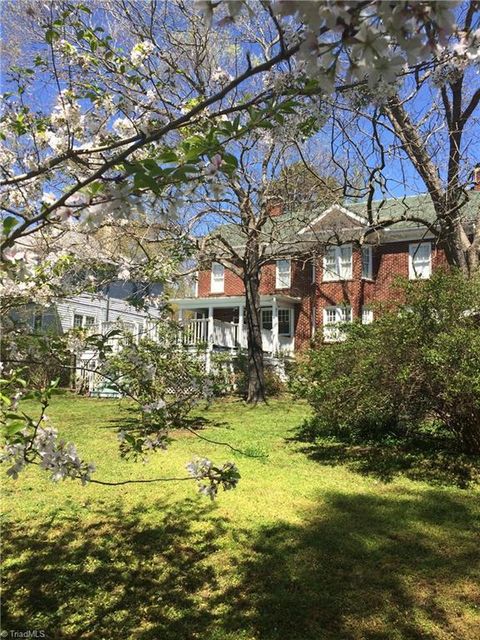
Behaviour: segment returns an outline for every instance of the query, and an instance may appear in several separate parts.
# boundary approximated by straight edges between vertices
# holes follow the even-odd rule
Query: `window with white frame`
[[[224,284],[225,270],[223,265],[213,261],[211,271],[211,293],[224,293]]]
[[[272,330],[273,322],[273,315],[272,308],[262,308],[261,311],[261,319],[262,329],[268,330]]]
[[[342,306],[327,307],[324,309],[323,328],[325,341],[330,342],[342,340],[345,336],[339,325],[346,323],[352,322],[352,311],[351,307],[342,305]]]
[[[352,245],[343,245],[339,246],[335,246],[327,247],[324,257],[323,264],[323,280],[325,281],[348,280],[352,278]]]
[[[291,259],[281,259],[276,261],[276,288],[281,289],[290,288],[291,284]]]
[[[96,321],[94,316],[85,315],[76,313],[75,312],[73,320],[73,327],[76,328],[88,329],[94,326]]]
[[[278,309],[278,334],[284,336],[290,337],[292,335],[291,320],[291,309],[285,308],[281,308],[283,309]]]
[[[430,278],[432,269],[431,264],[431,242],[425,242],[421,243],[409,244],[409,279],[426,279]]]
[[[373,255],[371,246],[362,246],[362,279],[373,279]]]
[[[363,306],[362,309],[362,324],[371,324],[373,321],[373,310],[372,308],[367,306]]]

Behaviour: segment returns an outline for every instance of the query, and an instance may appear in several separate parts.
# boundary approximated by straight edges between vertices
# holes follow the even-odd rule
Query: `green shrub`
[[[407,437],[423,429],[430,422],[435,432],[448,433],[465,452],[480,453],[480,281],[479,277],[468,280],[460,273],[437,272],[429,281],[403,283],[405,304],[380,314],[375,323],[365,326],[356,323],[345,328],[346,341],[319,345],[307,352],[298,365],[291,385],[294,394],[308,400],[314,410],[314,418],[304,435],[333,436],[352,441],[378,440],[387,437]]]
[[[240,353],[233,359],[234,379],[234,386],[237,393],[243,397],[247,395],[248,379],[248,363],[246,354]],[[275,366],[269,363],[264,363],[265,385],[266,397],[277,397],[286,391],[286,387],[285,383],[280,376]]]

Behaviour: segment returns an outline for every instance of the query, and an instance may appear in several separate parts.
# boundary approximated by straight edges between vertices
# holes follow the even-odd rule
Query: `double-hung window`
[[[224,293],[224,286],[225,270],[223,265],[213,261],[211,269],[211,293]]]
[[[262,308],[261,311],[261,321],[262,329],[271,331],[272,330],[273,322],[273,315],[272,308]]]
[[[366,279],[371,280],[373,277],[373,261],[372,246],[362,246],[362,279]]]
[[[73,327],[76,328],[86,329],[91,328],[95,325],[95,317],[87,315],[79,314],[75,313],[73,320]]]
[[[323,281],[351,280],[352,276],[352,245],[342,245],[340,246],[335,246],[327,247],[324,257],[323,265],[324,269],[323,276]]]
[[[409,279],[426,279],[430,278],[432,269],[431,264],[431,242],[425,242],[421,243],[409,244]]]
[[[362,309],[362,324],[371,324],[373,321],[373,312],[372,308],[367,306],[363,306]]]
[[[276,289],[285,289],[290,288],[291,284],[291,261],[288,259],[281,259],[276,261]]]
[[[336,306],[332,307],[326,307],[324,310],[324,326],[323,328],[325,341],[332,342],[342,340],[346,337],[339,326],[340,324],[352,322],[352,310],[350,306]]]
[[[278,335],[284,336],[291,337],[292,333],[291,332],[291,309],[285,308],[281,308],[283,309],[278,309]]]

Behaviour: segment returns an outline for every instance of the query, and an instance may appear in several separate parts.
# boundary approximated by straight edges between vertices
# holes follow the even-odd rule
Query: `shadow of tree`
[[[402,493],[387,498],[363,495],[329,494],[321,508],[309,516],[307,524],[300,526],[282,523],[264,528],[249,543],[238,566],[238,584],[220,597],[229,607],[222,620],[223,630],[230,637],[243,637],[242,632],[248,628],[251,638],[266,640],[416,640],[456,638],[466,640],[478,640],[480,596],[476,534],[472,532],[474,497],[460,499],[433,490],[422,495]]]
[[[320,496],[316,507],[298,524],[280,522],[257,529],[241,529],[218,516],[216,508],[195,498],[172,504],[141,505],[128,511],[120,505],[69,518],[59,512],[49,521],[4,526],[3,541],[5,559],[3,629],[45,629],[47,638],[70,640],[78,639],[205,640],[400,640],[451,639],[477,640],[480,605],[478,554],[479,519],[475,520],[476,496],[445,491],[411,491],[390,489],[384,496],[336,493]],[[228,537],[230,546],[227,556],[222,545]]]
[[[46,524],[8,525],[3,532],[3,551],[9,559],[4,574],[4,595],[3,628],[19,630],[44,629],[48,638],[132,638],[172,640],[192,639],[192,630],[200,630],[210,627],[212,616],[204,602],[204,597],[216,584],[215,572],[208,560],[217,549],[217,542],[225,528],[225,521],[211,515],[211,505],[192,498],[171,506],[158,503],[145,509],[138,507],[127,512],[119,506],[107,511],[95,511],[93,520],[86,521],[62,517],[60,512]]]
[[[138,407],[122,407],[118,415],[113,419],[108,421],[108,423],[100,428],[117,430],[119,429],[130,430],[134,430],[138,428],[140,419],[140,413]],[[181,432],[183,428],[188,428],[194,430],[203,430],[207,428],[216,428],[227,429],[230,425],[226,422],[213,420],[204,416],[194,415],[190,415],[183,419],[182,425],[175,428],[175,430]]]
[[[328,466],[345,465],[351,471],[364,475],[372,476],[384,482],[390,482],[397,476],[402,475],[410,479],[424,481],[434,485],[449,485],[465,488],[480,482],[480,459],[475,456],[469,456],[446,449],[431,447],[418,442],[407,442],[403,444],[389,444],[353,445],[320,441],[300,448],[300,451],[316,462]]]

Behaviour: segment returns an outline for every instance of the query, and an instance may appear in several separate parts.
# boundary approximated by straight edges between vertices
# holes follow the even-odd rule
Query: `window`
[[[287,259],[276,260],[276,288],[281,289],[290,288],[291,284],[291,260]]]
[[[291,309],[278,309],[278,334],[285,336],[291,336]]]
[[[323,265],[324,267],[323,280],[325,281],[348,280],[352,278],[352,245],[345,245],[341,246],[328,247],[325,252]]]
[[[90,316],[79,314],[74,314],[73,325],[74,328],[81,328],[85,329],[92,328],[95,324],[96,320],[94,316]]]
[[[270,308],[262,308],[261,311],[261,319],[262,329],[268,330],[272,330],[273,322],[273,318],[272,309]]]
[[[224,277],[225,273],[224,266],[217,262],[213,262],[211,270],[211,293],[224,293]]]
[[[364,307],[366,306],[362,307],[362,324],[371,324],[373,321],[373,310],[369,307]]]
[[[39,330],[43,328],[43,312],[41,311],[36,311],[34,314],[33,322],[33,326],[34,330]]]
[[[409,246],[409,279],[428,279],[431,274],[431,242],[423,242],[425,243],[411,244]]]
[[[338,306],[334,307],[328,307],[324,309],[324,326],[323,328],[325,341],[330,342],[338,341],[345,338],[344,334],[341,329],[337,326],[343,323],[352,322],[352,310],[350,306]]]
[[[373,279],[373,271],[372,246],[362,246],[362,279]]]

